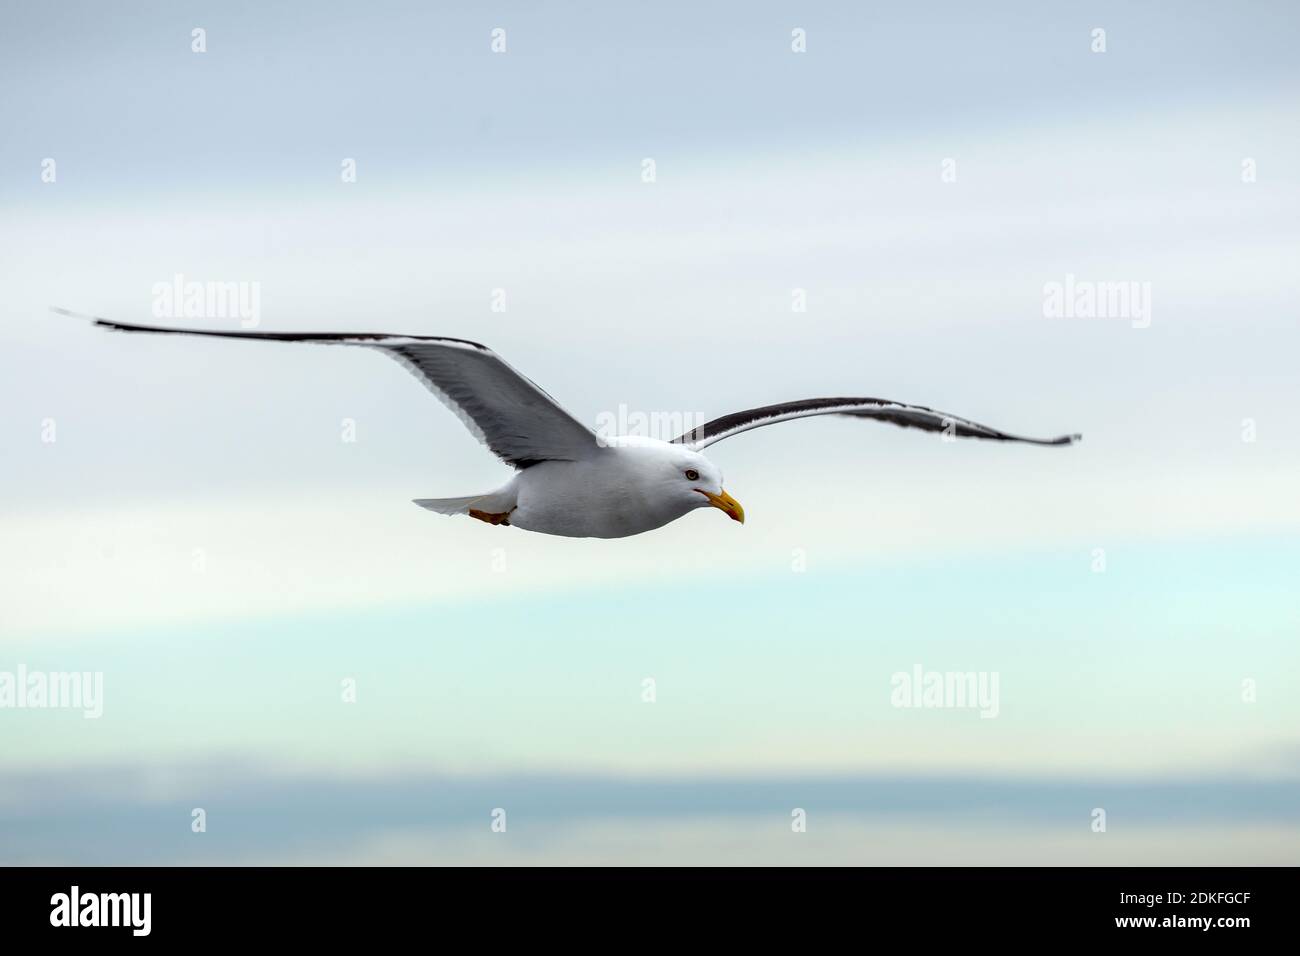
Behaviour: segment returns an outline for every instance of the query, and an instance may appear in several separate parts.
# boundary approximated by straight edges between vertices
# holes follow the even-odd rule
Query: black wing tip
[[[120,322],[103,317],[79,312],[51,305],[49,311],[55,314],[87,321],[93,325],[115,331],[140,332],[163,334],[231,335],[238,335],[242,333],[232,331],[195,329],[146,325]]]
[[[95,326],[117,331],[140,331],[164,333],[171,332],[187,332],[191,330],[125,324],[103,317],[80,312],[56,306],[50,306],[49,311],[54,314],[86,321]]]
[[[1004,433],[981,435],[977,433],[969,433],[959,437],[965,437],[991,439],[996,441],[1026,443],[1044,446],[1068,446],[1080,442],[1083,436],[1079,433],[1074,433],[1063,435],[1048,439],[1044,438],[1031,438]]]
[[[116,331],[167,334],[196,335],[220,337],[261,339],[277,341],[328,342],[356,341],[361,342],[380,342],[389,339],[453,343],[470,347],[485,353],[491,353],[491,349],[482,343],[454,337],[378,332],[308,332],[304,333],[264,331],[184,328],[124,323],[98,316],[77,312],[57,306],[50,306],[49,311],[55,314],[90,321],[93,325]]]
[[[81,320],[85,320],[98,325],[112,325],[112,321],[102,317],[79,312],[58,306],[49,306],[50,313]]]

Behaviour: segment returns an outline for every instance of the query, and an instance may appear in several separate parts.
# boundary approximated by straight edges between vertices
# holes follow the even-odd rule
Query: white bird
[[[534,532],[573,537],[620,538],[659,528],[698,508],[714,507],[743,524],[745,510],[723,488],[721,471],[699,451],[719,441],[754,428],[800,418],[830,414],[874,419],[952,436],[1066,446],[1082,436],[1069,434],[1052,439],[1023,438],[932,409],[875,398],[816,398],[754,408],[717,418],[669,442],[634,436],[600,438],[561,407],[553,398],[482,344],[455,338],[377,333],[309,333],[183,329],[130,324],[54,309],[61,314],[91,319],[96,325],[119,331],[371,347],[391,356],[417,376],[494,454],[518,470],[511,480],[493,492],[454,498],[415,499],[419,506],[444,515],[466,514],[494,525],[509,525]]]

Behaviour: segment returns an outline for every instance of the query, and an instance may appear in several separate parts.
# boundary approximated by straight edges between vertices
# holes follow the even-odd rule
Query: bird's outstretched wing
[[[495,455],[519,469],[547,460],[576,460],[596,453],[600,446],[594,433],[571,416],[542,389],[509,366],[496,353],[479,343],[455,338],[377,333],[313,333],[186,329],[130,324],[53,308],[56,313],[87,319],[104,328],[128,332],[195,335],[251,340],[363,346],[376,349],[397,360],[419,378]]]
[[[1082,435],[1074,434],[1048,439],[1029,438],[1015,435],[932,409],[875,398],[855,397],[809,399],[755,408],[719,417],[673,440],[698,450],[750,429],[796,419],[821,415],[840,415],[881,420],[898,426],[948,434],[957,437],[1020,442],[1044,445],[1067,445],[1079,440]]]

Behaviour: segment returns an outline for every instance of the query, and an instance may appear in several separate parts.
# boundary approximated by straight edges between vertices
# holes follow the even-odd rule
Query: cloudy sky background
[[[1300,155],[1296,13],[1286,4],[967,8],[944,4],[900,14],[846,5],[725,4],[621,10],[559,5],[255,5],[57,3],[5,10],[0,37],[0,448],[0,669],[103,670],[105,714],[0,710],[0,862],[1300,862],[1297,539]],[[711,449],[749,521],[698,513],[654,534],[612,543],[554,539],[421,513],[409,499],[486,491],[508,473],[398,366],[366,351],[113,336],[46,312],[51,305],[150,322],[153,284],[187,278],[260,283],[262,328],[391,329],[486,341],[588,423],[627,410],[703,417],[813,394],[871,394],[926,404],[1025,434],[1085,433],[1069,450],[948,442],[875,424],[818,420],[757,431]],[[892,708],[889,676],[915,666],[1000,673],[1000,714]],[[1152,321],[1044,318],[1043,285],[1065,278],[1151,283]],[[790,834],[791,808],[808,809],[809,833]],[[492,807],[510,813],[507,835],[489,833]],[[1111,813],[1106,835],[1090,832],[1092,808]],[[808,30],[808,53],[790,53],[792,28]],[[190,833],[190,809],[202,806],[210,832]],[[508,53],[489,52],[492,28],[506,28]],[[207,29],[208,53],[190,52],[193,27]],[[1090,53],[1092,28],[1107,29],[1107,53]],[[357,704],[339,702],[342,679],[357,680]],[[56,159],[57,182],[41,183],[42,159]]]

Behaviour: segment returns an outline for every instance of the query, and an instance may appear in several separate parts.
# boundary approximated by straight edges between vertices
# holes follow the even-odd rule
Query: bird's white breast
[[[611,538],[630,536],[660,527],[692,510],[691,504],[665,492],[662,463],[671,446],[646,439],[611,439],[597,454],[575,461],[545,461],[523,470],[517,478],[518,503],[509,520],[514,526],[531,531],[564,536]]]

